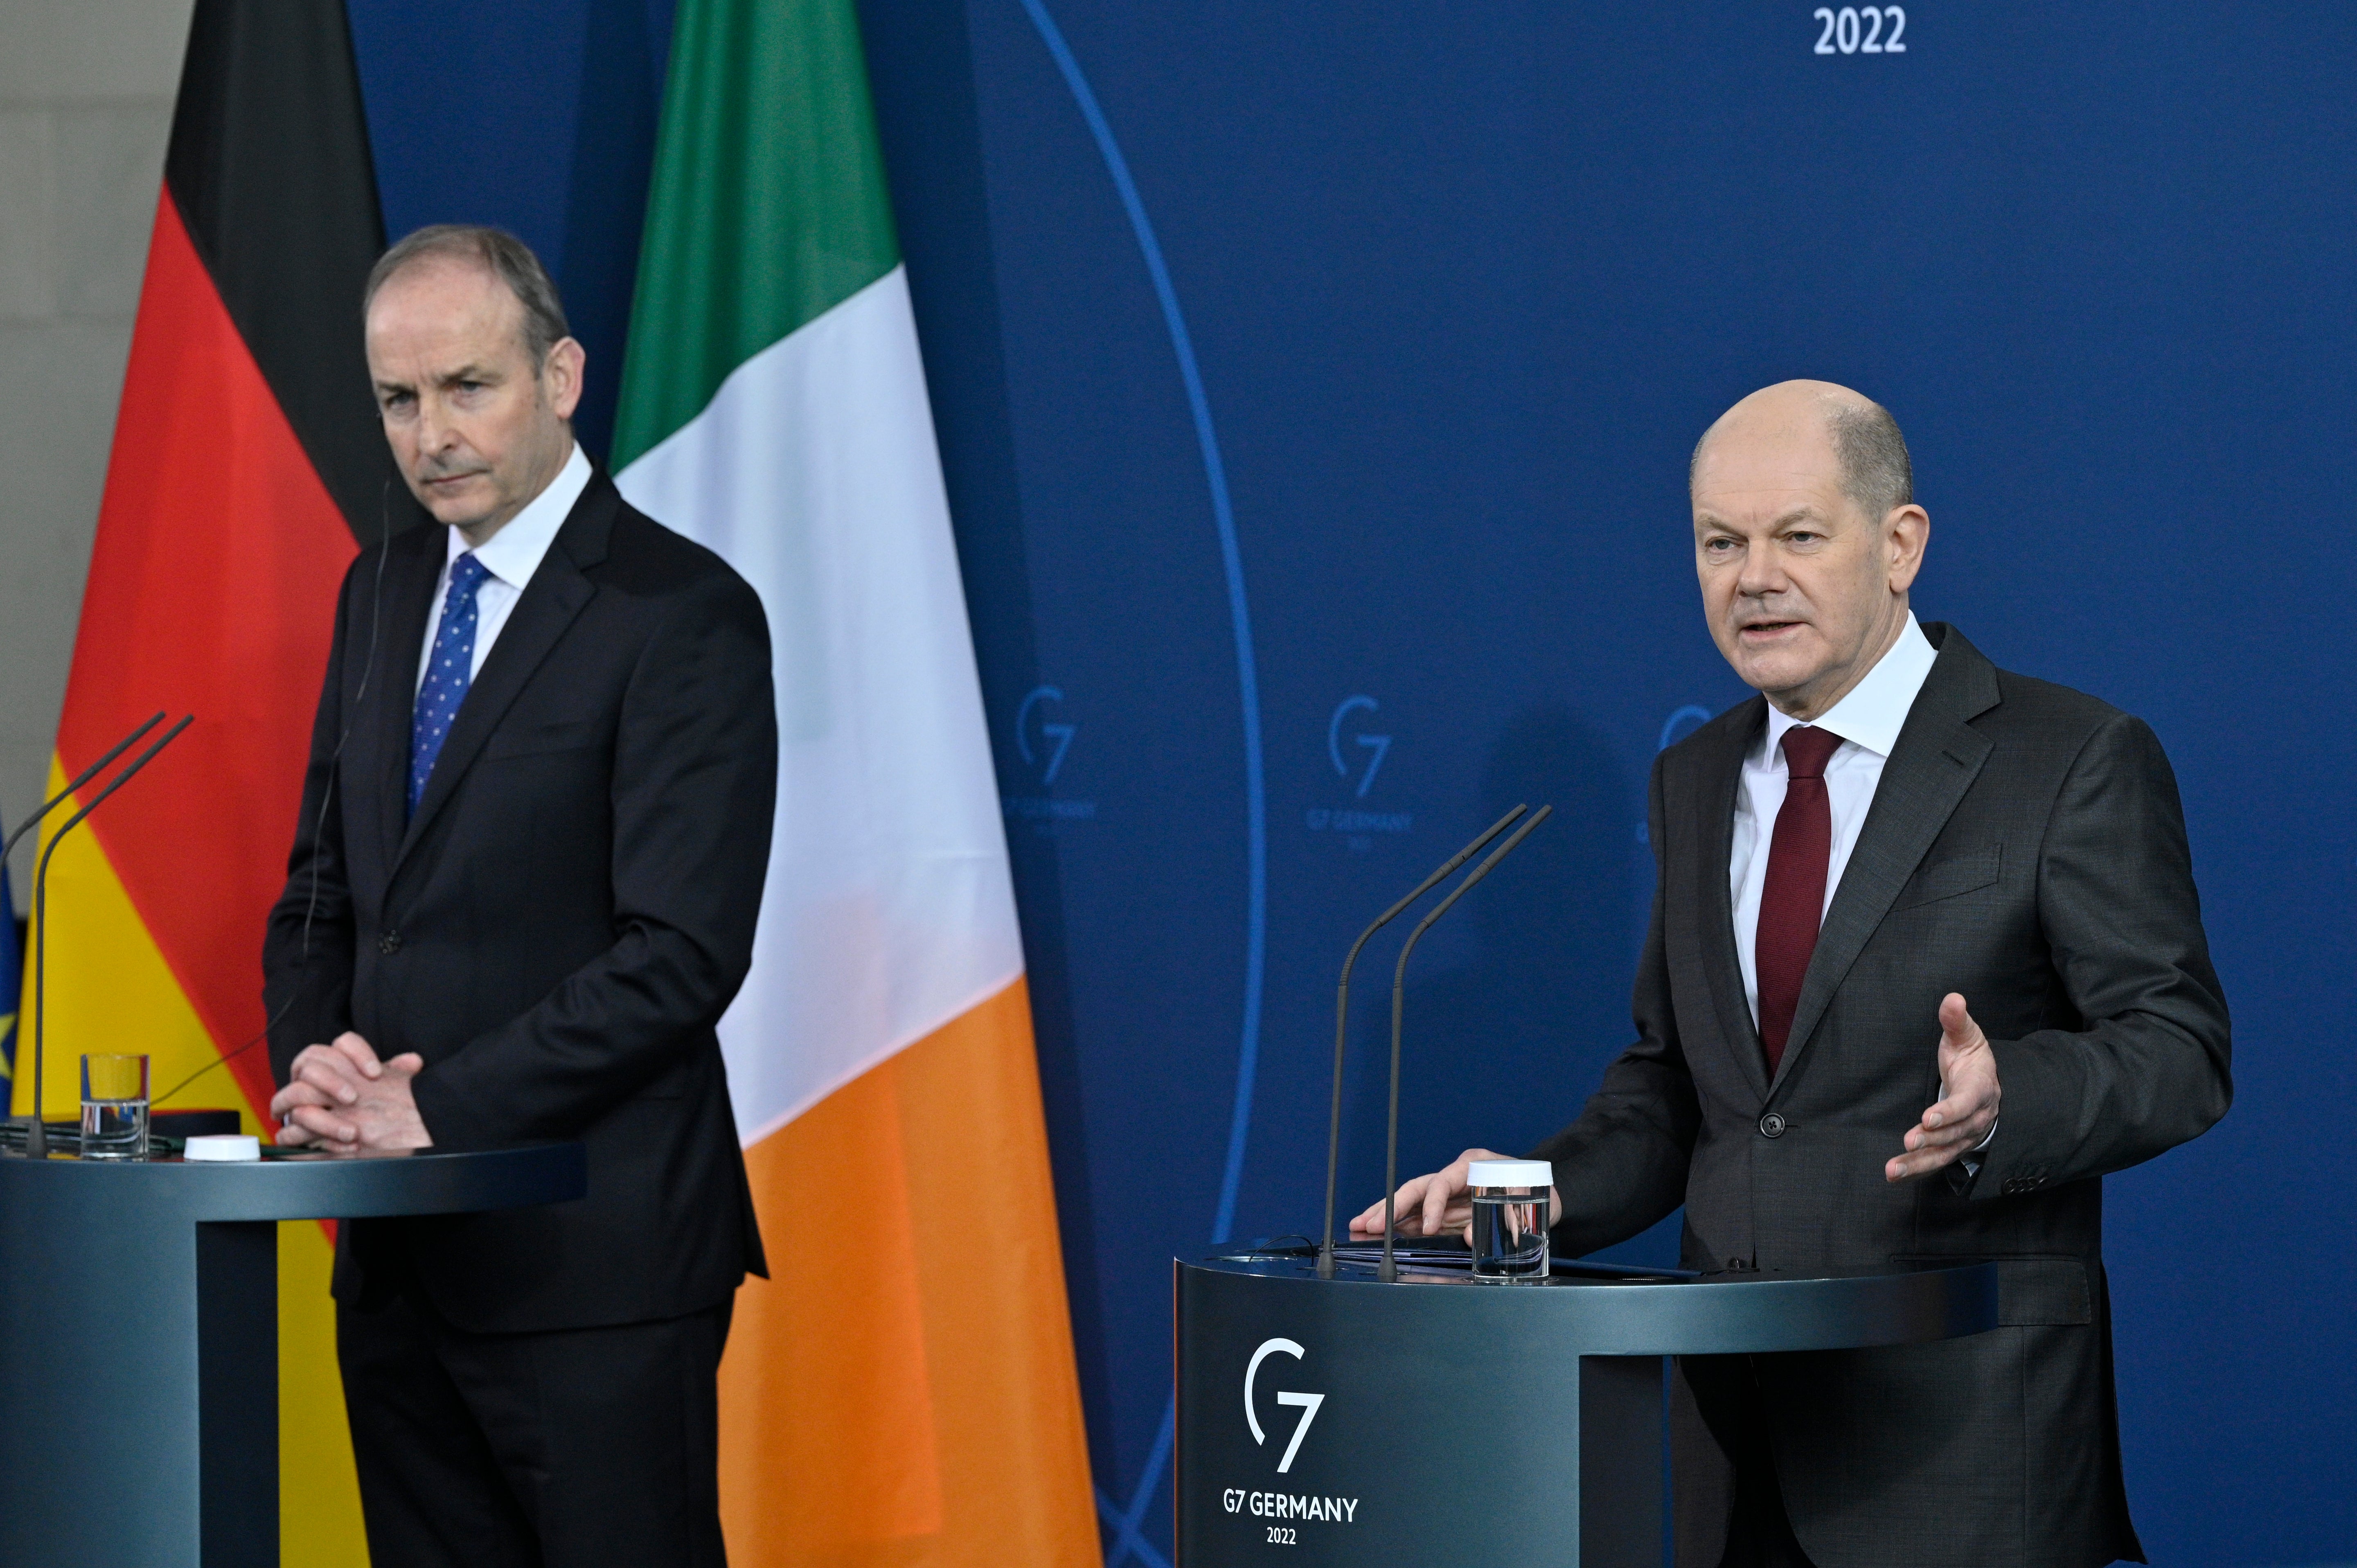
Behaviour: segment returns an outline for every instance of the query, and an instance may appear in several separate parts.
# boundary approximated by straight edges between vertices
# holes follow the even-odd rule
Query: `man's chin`
[[[486,498],[469,489],[453,493],[437,492],[433,487],[412,485],[413,493],[436,521],[451,527],[465,528],[479,524],[492,510]]]
[[[1820,650],[1777,648],[1759,650],[1740,650],[1732,665],[1745,683],[1770,695],[1796,692],[1810,686],[1824,673],[1825,661]]]

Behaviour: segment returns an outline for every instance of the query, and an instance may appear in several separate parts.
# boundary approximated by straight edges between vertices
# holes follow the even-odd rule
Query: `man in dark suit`
[[[264,961],[281,1142],[354,1154],[565,1139],[587,1145],[588,1196],[575,1202],[498,1213],[344,1225],[335,1268],[339,1348],[371,1551],[376,1565],[718,1564],[716,1378],[736,1285],[763,1264],[715,1026],[748,972],[776,792],[777,742],[766,619],[757,596],[721,559],[633,510],[573,442],[584,361],[541,264],[511,236],[473,228],[423,230],[389,252],[370,279],[365,341],[384,427],[409,486],[443,527],[416,527],[361,555],[344,582],[285,891],[270,921]]]
[[[1684,1263],[1705,1272],[1799,1273],[1958,1258],[1998,1261],[2001,1327],[1966,1339],[1865,1352],[1684,1359],[1673,1412],[1680,1564],[2085,1568],[2142,1554],[2126,1507],[2116,1431],[2098,1179],[2200,1134],[2228,1107],[2229,1015],[2205,945],[2175,779],[2148,726],[2089,696],[1997,669],[1951,627],[1918,627],[1907,601],[1930,535],[1899,429],[1882,408],[1841,387],[1794,381],[1753,393],[1721,418],[1698,444],[1690,477],[1697,567],[1714,639],[1758,697],[1726,713],[1657,758],[1648,810],[1658,883],[1633,1003],[1638,1041],[1614,1062],[1580,1117],[1534,1153],[1555,1163],[1557,1249],[1574,1256],[1630,1238],[1684,1204]],[[1401,1230],[1428,1235],[1466,1224],[1466,1162],[1403,1186]],[[1352,1227],[1380,1233],[1380,1203]]]

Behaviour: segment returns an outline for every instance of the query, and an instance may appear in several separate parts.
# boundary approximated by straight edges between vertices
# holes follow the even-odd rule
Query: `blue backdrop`
[[[2153,722],[2179,768],[2212,937],[2239,1026],[2236,1107],[2207,1139],[2109,1183],[2122,1412],[2131,1501],[2156,1562],[2252,1566],[2348,1558],[2357,1500],[2347,1415],[2357,1397],[2357,1157],[2339,1130],[2352,1099],[2352,725],[2329,715],[2349,669],[2334,519],[2352,479],[2357,18],[2328,8],[1938,3],[1866,21],[1809,8],[1233,0],[1147,8],[1092,0],[863,0],[871,64],[950,479],[1017,868],[1108,1561],[1168,1557],[1168,1258],[1219,1240],[1309,1230],[1319,1200],[1333,966],[1360,922],[1512,802],[1553,800],[1560,815],[1424,944],[1411,984],[1404,1162],[1423,1169],[1473,1142],[1523,1145],[1570,1116],[1620,1045],[1649,883],[1641,790],[1659,746],[1741,696],[1697,615],[1682,478],[1695,434],[1744,391],[1793,374],[1845,381],[1887,402],[1910,435],[1934,534],[1917,603],[2007,666],[2091,690]],[[389,229],[459,217],[510,224],[551,259],[591,353],[590,445],[606,439],[668,27],[670,0],[351,0]],[[1378,1196],[1381,983],[1354,1031],[1345,1195]],[[1624,1251],[1666,1256],[1665,1229]]]

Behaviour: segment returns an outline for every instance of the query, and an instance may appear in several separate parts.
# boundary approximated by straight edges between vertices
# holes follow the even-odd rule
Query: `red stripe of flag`
[[[132,902],[217,1046],[231,1051],[262,1030],[258,958],[264,918],[284,881],[313,707],[327,662],[335,589],[357,546],[222,305],[167,193],[159,204],[59,739],[61,765],[74,774],[156,709],[195,713],[198,722],[143,777],[90,821]],[[271,1096],[267,1052],[254,1048],[230,1068],[258,1112]]]
[[[89,822],[145,927],[220,1050],[236,1052],[264,1028],[259,956],[265,915],[284,880],[315,703],[325,669],[337,585],[358,543],[421,516],[396,477],[375,418],[361,342],[361,288],[383,241],[355,68],[341,0],[197,0],[59,741],[59,761],[75,773],[150,712],[192,712],[198,721],[152,768]],[[266,1050],[241,1053],[230,1069],[257,1112],[272,1092]],[[64,922],[50,961],[106,959],[74,951]]]

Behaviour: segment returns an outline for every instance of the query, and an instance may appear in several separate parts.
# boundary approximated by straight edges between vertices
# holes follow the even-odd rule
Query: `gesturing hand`
[[[340,1154],[430,1147],[431,1140],[415,1106],[411,1082],[425,1064],[414,1051],[381,1063],[369,1041],[349,1030],[329,1046],[310,1045],[295,1060],[288,1085],[274,1097],[270,1112],[282,1122],[276,1142],[283,1146],[317,1145]]]
[[[1955,1162],[1984,1142],[1997,1119],[2000,1090],[1995,1058],[1985,1034],[1970,1015],[1963,995],[1953,993],[1944,997],[1938,1012],[1943,1032],[1938,1055],[1942,1097],[1903,1137],[1906,1153],[1887,1162],[1886,1180],[1894,1183],[1926,1175]]]
[[[1473,1161],[1511,1159],[1483,1148],[1466,1150],[1456,1161],[1440,1172],[1415,1177],[1403,1184],[1395,1197],[1394,1210],[1398,1236],[1437,1236],[1454,1230],[1470,1241],[1471,1207],[1469,1167]],[[1350,1221],[1350,1235],[1353,1240],[1382,1238],[1384,1205],[1380,1200]],[[1550,1188],[1550,1225],[1560,1217],[1560,1197]]]

